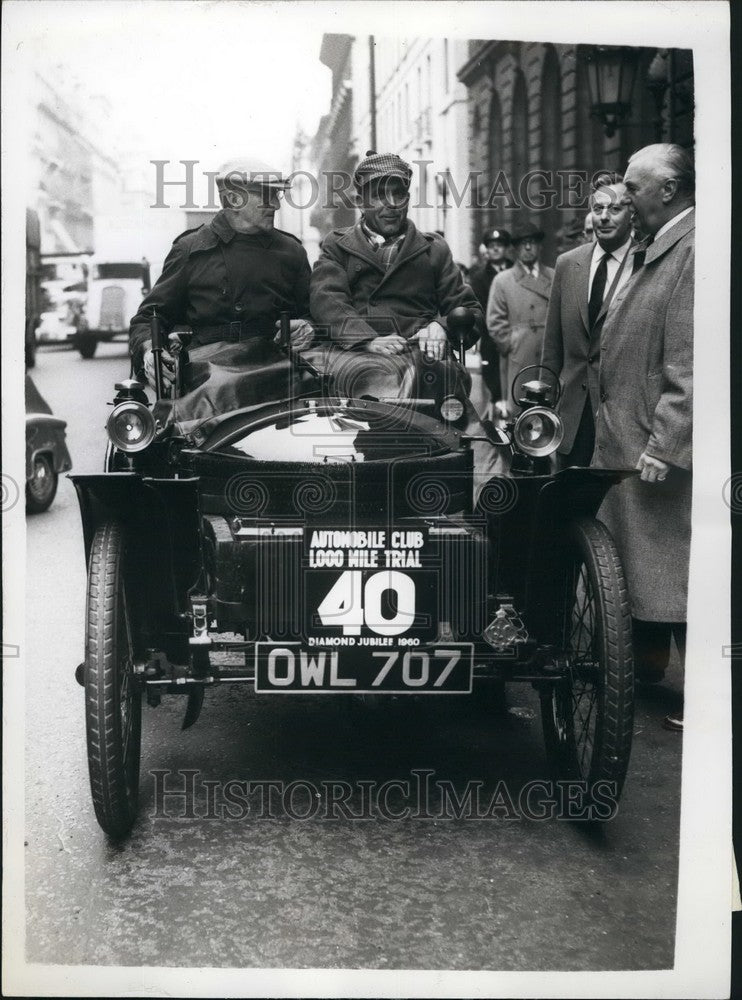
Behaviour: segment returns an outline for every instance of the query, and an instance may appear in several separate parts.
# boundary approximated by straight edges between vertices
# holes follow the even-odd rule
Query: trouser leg
[[[685,666],[686,644],[686,639],[687,627],[686,623],[673,623],[671,627],[673,636],[678,650],[681,667],[684,671]]]
[[[652,622],[632,619],[633,642],[636,678],[647,683],[662,681],[669,662],[671,636],[674,625],[663,622]]]
[[[564,468],[572,466],[589,467],[593,454],[595,443],[595,426],[589,398],[585,402],[578,428],[572,448],[569,453],[560,456],[560,465]]]

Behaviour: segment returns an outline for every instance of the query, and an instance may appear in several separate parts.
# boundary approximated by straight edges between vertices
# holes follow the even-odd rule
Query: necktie
[[[606,252],[599,263],[596,271],[594,277],[589,300],[588,309],[589,326],[591,331],[594,326],[601,309],[604,297],[607,278],[607,263],[612,254]]]
[[[651,245],[653,243],[654,237],[650,235],[644,242],[642,249],[636,251],[633,256],[633,264],[632,275],[642,268],[644,264],[647,250]]]

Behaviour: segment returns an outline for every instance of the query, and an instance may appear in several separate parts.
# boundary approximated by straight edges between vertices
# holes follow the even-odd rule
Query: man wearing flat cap
[[[482,236],[481,243],[485,249],[485,260],[473,266],[469,274],[469,283],[483,310],[486,313],[490,289],[494,278],[500,273],[512,267],[512,262],[506,254],[511,245],[511,235],[506,229],[487,229]],[[493,404],[501,398],[502,391],[500,385],[499,354],[495,345],[489,336],[483,335],[480,344],[480,352],[483,363],[482,377]]]
[[[280,313],[287,310],[291,316],[292,345],[299,349],[309,345],[314,334],[308,321],[310,269],[305,250],[297,238],[273,227],[281,196],[290,184],[281,173],[258,161],[245,159],[228,162],[216,177],[222,208],[211,222],[178,235],[164,263],[162,274],[130,323],[130,352],[135,373],[154,384],[154,366],[150,338],[150,322],[154,309],[167,333],[178,327],[192,330],[191,353],[198,355],[198,348],[241,345],[245,358],[255,346],[259,353],[276,335]],[[173,381],[173,359],[167,351],[163,353],[165,381]],[[232,351],[231,361],[237,366],[239,351]]]
[[[525,366],[539,364],[541,354],[547,308],[554,270],[541,264],[539,260],[544,233],[530,222],[517,225],[512,234],[512,242],[517,258],[512,268],[497,275],[490,288],[486,316],[487,330],[499,353],[501,390],[508,411],[512,413],[514,404],[510,398],[512,383],[519,370]]]
[[[354,227],[331,231],[325,239],[311,280],[311,311],[314,322],[328,329],[331,341],[345,349],[353,349],[392,357],[405,354],[415,342],[427,358],[441,360],[449,353],[445,316],[459,305],[471,308],[477,321],[471,337],[472,344],[483,332],[483,313],[471,289],[464,282],[445,241],[436,233],[421,233],[408,218],[411,167],[397,155],[370,152],[355,170],[356,203],[363,213]]]

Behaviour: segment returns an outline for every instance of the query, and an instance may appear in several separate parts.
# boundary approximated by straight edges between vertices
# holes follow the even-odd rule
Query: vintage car
[[[86,654],[75,674],[85,693],[89,768],[94,809],[102,829],[115,838],[127,835],[137,814],[142,699],[155,707],[164,694],[187,694],[184,728],[196,721],[207,686],[237,682],[260,694],[301,698],[331,693],[347,697],[409,695],[476,699],[503,682],[528,682],[540,692],[546,748],[556,776],[587,783],[609,782],[617,799],[626,774],[632,738],[633,671],[627,591],[615,544],[595,515],[605,491],[627,473],[573,468],[553,474],[548,459],[560,442],[561,423],[554,409],[559,381],[543,369],[522,372],[513,389],[521,413],[504,431],[478,419],[456,396],[393,398],[338,392],[335,376],[290,352],[289,370],[302,369],[304,381],[291,394],[201,419],[184,432],[163,420],[137,381],[119,382],[107,426],[109,440],[104,473],[73,477],[81,508],[88,569]],[[478,441],[507,455],[508,473],[476,483],[472,448]],[[459,333],[471,317],[450,315],[449,334]],[[165,395],[160,367],[157,395]]]
[[[72,464],[66,444],[65,421],[54,416],[29,375],[25,376],[26,440],[26,513],[39,513],[48,509],[56,495],[59,474],[71,470]]]
[[[99,256],[90,260],[85,307],[76,318],[74,344],[83,359],[88,359],[94,356],[99,342],[108,342],[128,335],[130,317],[136,313],[143,297],[150,288],[150,273],[149,264],[145,259],[138,261],[103,258]]]

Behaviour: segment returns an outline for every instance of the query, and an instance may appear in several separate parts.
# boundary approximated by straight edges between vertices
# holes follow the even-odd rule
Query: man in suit
[[[471,268],[468,280],[484,312],[486,311],[491,284],[498,273],[512,268],[512,261],[506,256],[511,243],[509,231],[502,229],[488,229],[483,234],[481,244],[485,249],[485,259]],[[490,397],[490,405],[495,404],[501,397],[502,393],[500,383],[499,354],[491,338],[485,335],[480,341],[480,352],[483,363],[482,378]]]
[[[595,434],[594,417],[599,405],[600,336],[607,309],[613,297],[629,278],[631,271],[627,264],[631,242],[631,208],[626,199],[626,189],[619,174],[603,173],[596,178],[590,201],[590,215],[597,240],[578,247],[563,254],[557,259],[546,321],[542,362],[560,378],[562,389],[559,410],[564,427],[564,435],[559,451],[561,466],[589,466],[593,454]]]
[[[628,199],[647,238],[631,251],[640,268],[615,296],[603,325],[600,373],[600,402],[596,423],[595,467],[638,469],[640,474],[610,489],[599,514],[616,541],[626,573],[634,625],[634,647],[639,678],[649,682],[661,680],[669,658],[671,635],[684,659],[691,520],[693,318],[694,278],[694,168],[691,153],[675,144],[656,144],[641,149],[630,158],[624,180]],[[682,712],[665,720],[667,728],[682,729]]]
[[[522,367],[540,362],[547,307],[554,270],[541,264],[539,260],[544,233],[531,224],[517,226],[511,238],[518,258],[512,268],[497,275],[491,285],[486,314],[487,330],[499,353],[501,391],[509,413],[513,412],[514,404],[510,397],[513,380]]]

